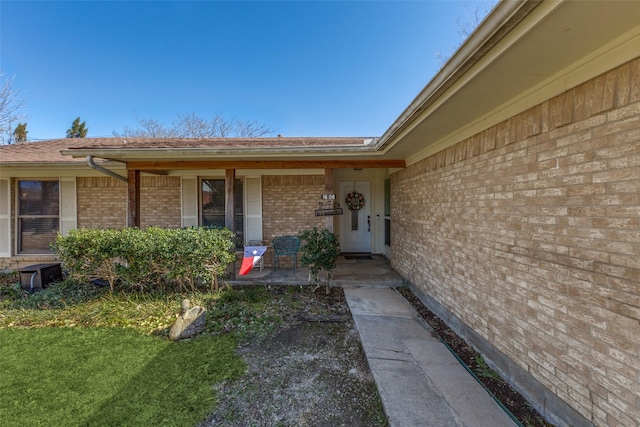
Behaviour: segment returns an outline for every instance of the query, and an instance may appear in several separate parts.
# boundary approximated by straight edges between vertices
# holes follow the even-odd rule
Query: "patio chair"
[[[272,246],[274,250],[273,269],[274,273],[276,271],[276,267],[279,263],[281,257],[292,257],[293,265],[293,272],[296,273],[297,259],[297,253],[301,242],[299,238],[294,236],[278,236],[272,242]]]

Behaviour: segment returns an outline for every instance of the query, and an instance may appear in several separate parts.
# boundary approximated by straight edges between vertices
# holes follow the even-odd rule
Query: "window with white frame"
[[[59,207],[60,189],[58,180],[19,180],[17,184],[17,252],[21,254],[41,254],[53,252],[50,247],[59,231]]]
[[[225,227],[225,179],[201,179],[201,224],[204,226],[219,227]],[[242,179],[235,179],[234,196],[236,247],[242,247],[244,240],[244,224],[243,191],[244,187]]]

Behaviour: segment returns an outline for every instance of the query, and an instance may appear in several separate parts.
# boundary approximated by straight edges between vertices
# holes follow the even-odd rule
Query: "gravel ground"
[[[296,304],[287,304],[282,315],[284,322],[280,328],[265,338],[242,344],[239,351],[248,366],[248,372],[240,379],[220,385],[218,389],[220,400],[213,414],[200,426],[355,426],[370,427],[387,425],[386,417],[343,294],[341,288],[332,288],[327,296],[323,287],[313,292],[307,291],[295,293]],[[278,292],[274,292],[274,298],[278,298]]]

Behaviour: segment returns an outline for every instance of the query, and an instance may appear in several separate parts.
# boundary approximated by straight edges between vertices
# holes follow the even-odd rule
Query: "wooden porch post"
[[[225,227],[235,233],[235,169],[225,169]],[[236,263],[235,260],[230,271],[232,279],[236,279]]]
[[[333,194],[334,168],[325,168],[325,183],[324,194]],[[332,233],[334,229],[333,223],[334,224],[334,216],[325,216],[325,227]]]
[[[140,227],[140,170],[127,170],[127,221],[126,223],[127,227]]]

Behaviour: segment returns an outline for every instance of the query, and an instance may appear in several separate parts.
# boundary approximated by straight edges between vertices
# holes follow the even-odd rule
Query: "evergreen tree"
[[[80,117],[77,117],[73,122],[71,128],[66,131],[66,138],[85,138],[88,131],[88,128],[86,128],[86,121],[80,122]]]
[[[16,127],[14,131],[14,141],[17,142],[26,142],[27,140],[27,136],[28,132],[27,127],[27,123],[19,123]]]

